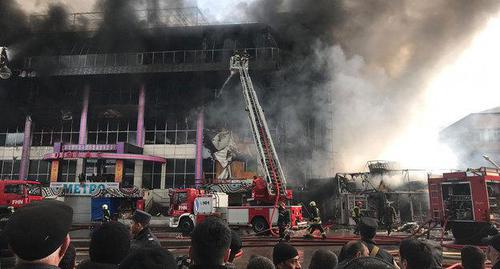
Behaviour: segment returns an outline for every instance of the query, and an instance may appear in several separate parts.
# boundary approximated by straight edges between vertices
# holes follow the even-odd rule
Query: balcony
[[[44,70],[46,75],[55,76],[103,75],[114,74],[166,73],[171,72],[191,72],[218,71],[229,70],[229,60],[234,51],[231,49],[216,49],[214,50],[194,50],[172,51],[148,52],[113,54],[95,54],[29,57],[25,59],[24,66],[24,70]],[[276,70],[279,66],[279,59],[280,57],[278,48],[246,48],[247,52],[251,55],[250,68],[254,70]]]

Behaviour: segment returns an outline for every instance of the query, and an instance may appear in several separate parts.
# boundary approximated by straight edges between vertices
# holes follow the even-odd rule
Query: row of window
[[[195,182],[195,159],[167,159],[165,180],[167,188],[181,188],[194,186]],[[150,162],[144,162],[143,167],[143,188],[152,189],[156,189],[161,188],[161,164]],[[50,162],[41,160],[31,160],[28,173],[28,179],[38,181],[48,185],[50,180]],[[58,181],[63,182],[74,182],[79,180],[76,174],[76,160],[65,160],[60,162]],[[19,174],[20,160],[0,160],[0,179],[19,179]],[[205,159],[203,162],[204,178],[213,178],[215,175],[215,162],[211,159]],[[133,180],[134,169],[133,162],[125,164],[124,175]],[[110,174],[114,174],[114,161],[106,162],[105,168],[101,173]],[[87,174],[95,173],[96,163],[91,161],[87,163]]]

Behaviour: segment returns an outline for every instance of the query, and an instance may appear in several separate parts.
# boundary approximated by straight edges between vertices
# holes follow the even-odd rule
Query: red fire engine
[[[39,182],[22,180],[0,180],[0,208],[5,209],[10,206],[17,208],[21,207],[34,201],[42,200],[43,199],[41,190],[41,186]]]
[[[466,172],[459,172],[445,173],[439,176],[435,176],[429,175],[428,180],[431,216],[434,220],[442,223],[446,228],[451,230],[456,241],[460,243],[477,243],[484,237],[496,231],[495,227],[500,216],[499,200],[500,198],[500,169],[482,168],[476,169],[470,169]]]
[[[230,64],[231,76],[239,73],[244,97],[254,139],[259,155],[260,162],[265,172],[265,176],[254,178],[251,184],[251,198],[238,205],[229,205],[228,198],[229,193],[213,192],[209,187],[205,190],[189,189],[178,189],[171,192],[170,227],[179,227],[183,232],[188,233],[193,229],[195,224],[203,219],[208,215],[218,215],[225,219],[229,225],[251,225],[256,233],[265,232],[272,224],[276,223],[278,215],[277,204],[281,201],[291,200],[292,194],[286,187],[286,180],[277,155],[264,113],[260,104],[248,71],[248,65],[249,59],[247,55],[236,55],[231,57]],[[291,213],[292,227],[304,225],[301,206],[289,206]],[[229,184],[226,182],[220,182],[215,184]],[[235,184],[233,180],[230,184]]]

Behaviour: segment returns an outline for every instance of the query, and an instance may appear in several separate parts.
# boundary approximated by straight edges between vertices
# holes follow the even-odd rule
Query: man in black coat
[[[288,232],[287,231],[289,228],[291,223],[290,212],[286,207],[285,203],[284,202],[280,202],[278,210],[278,217],[277,224],[279,229],[279,233],[280,241],[283,240],[288,241],[290,240],[290,236]]]
[[[151,215],[141,210],[136,210],[133,215],[132,218],[131,233],[132,231],[133,238],[131,241],[131,248],[136,249],[146,247],[161,247],[160,243],[156,236],[153,235],[149,227],[149,224],[151,219]]]
[[[367,217],[361,217],[359,225],[359,229],[361,237],[361,241],[366,245],[369,251],[369,256],[377,257],[389,263],[394,264],[394,260],[391,254],[381,248],[377,246],[373,239],[375,237],[378,226],[377,220],[373,218]]]
[[[38,202],[34,202],[16,211],[8,221],[4,231],[9,246],[18,259],[18,263],[15,269],[57,269],[70,243],[69,231],[72,225],[73,209],[62,202],[50,200],[45,200]]]
[[[112,221],[104,223],[99,226],[92,232],[89,249],[89,255],[90,259],[84,261],[78,265],[77,269],[109,269],[118,268],[118,266],[129,253],[130,247],[130,234],[127,226],[119,222]]]

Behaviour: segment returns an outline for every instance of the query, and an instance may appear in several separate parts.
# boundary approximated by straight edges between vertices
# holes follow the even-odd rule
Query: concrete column
[[[90,87],[87,83],[84,87],[84,89],[82,99],[82,106],[80,122],[79,137],[79,139],[78,143],[81,144],[86,144],[87,142],[87,129],[88,113],[89,99]],[[79,175],[83,173],[84,169],[84,159],[77,159],[76,172],[77,179]]]
[[[161,176],[160,189],[166,189],[166,163],[163,163],[161,167]]]
[[[19,174],[19,178],[23,180],[27,179],[27,175],[29,167],[30,150],[31,146],[31,133],[32,121],[30,116],[28,115],[25,120],[24,136],[23,141],[21,160]]]
[[[140,87],[139,91],[138,112],[137,126],[136,139],[137,146],[142,147],[144,147],[144,131],[145,133],[144,127],[144,123],[145,103],[145,99],[146,91],[145,86],[143,83]]]
[[[195,184],[196,188],[200,188],[203,182],[203,139],[204,119],[204,115],[203,108],[198,114],[197,120],[196,139],[196,145],[195,168]]]
[[[143,174],[143,161],[141,160],[135,160],[134,177],[134,186],[139,187],[137,188],[142,188]]]

